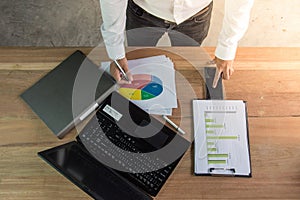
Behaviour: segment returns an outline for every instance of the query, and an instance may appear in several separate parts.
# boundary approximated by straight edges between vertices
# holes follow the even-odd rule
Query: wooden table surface
[[[238,48],[235,64],[235,73],[231,80],[224,82],[224,92],[226,99],[242,99],[248,102],[249,131],[252,168],[252,178],[193,176],[193,148],[191,147],[183,158],[180,164],[157,197],[157,199],[300,199],[300,56],[300,48]],[[37,156],[37,152],[73,140],[77,133],[74,129],[61,140],[57,139],[46,126],[19,97],[21,93],[33,84],[74,51],[76,48],[21,48],[1,47],[0,52],[0,176],[0,199],[90,199],[90,197],[53,169]],[[151,49],[130,49],[127,56],[131,58],[165,53],[172,58],[179,76],[185,77],[193,88],[197,97],[204,97],[203,81],[196,71],[201,71],[205,61],[213,56],[214,48],[186,47],[172,48],[162,48],[158,51]],[[181,116],[183,126],[191,134],[190,122],[192,118],[185,109],[190,102],[183,101],[180,105],[180,109],[174,111],[174,119],[178,120]],[[91,48],[78,48],[87,53],[91,52],[91,57],[95,58],[95,62],[107,59],[105,52],[101,49],[94,52]],[[183,90],[179,95],[188,96]]]

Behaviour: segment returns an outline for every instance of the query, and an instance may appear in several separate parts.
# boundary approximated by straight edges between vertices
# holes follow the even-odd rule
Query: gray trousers
[[[127,10],[127,14],[126,31],[128,46],[155,46],[164,33],[168,33],[172,46],[200,46],[203,41],[206,37],[209,29],[213,3],[208,6],[196,14],[185,21],[178,25],[176,23],[170,22],[154,16],[148,13],[144,10],[138,6],[131,0],[129,0]]]

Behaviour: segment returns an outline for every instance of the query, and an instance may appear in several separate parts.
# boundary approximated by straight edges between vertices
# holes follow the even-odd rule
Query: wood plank
[[[13,118],[0,119],[0,132],[2,133],[0,136],[0,146],[30,146],[44,143],[45,144],[53,144],[58,142],[63,143],[73,138],[77,135],[77,131],[78,130],[74,129],[67,134],[62,140],[58,140],[51,130],[39,119],[35,119]]]
[[[300,69],[291,71],[290,70],[272,71],[237,71],[230,81],[224,81],[224,84],[226,99],[242,99],[248,102],[248,111],[249,116],[299,116],[300,112],[300,106],[298,105],[300,101]]]
[[[79,49],[80,50],[87,54],[93,49],[89,48],[49,48],[35,47],[31,47],[17,48],[9,47],[7,48],[0,48],[0,70],[51,70],[61,62],[75,51]],[[102,49],[102,53],[99,53],[99,55],[106,55],[105,49]]]
[[[256,61],[281,62],[291,62],[289,61],[295,62],[299,62],[300,60],[300,52],[299,47],[239,47],[237,51],[236,57],[238,60],[252,62],[250,61],[258,62]]]
[[[109,60],[105,51],[102,47],[93,48],[89,47],[57,48],[27,47],[20,48],[11,47],[0,47],[0,70],[48,70],[52,69],[64,59],[73,52],[78,49],[82,50],[84,53],[89,54],[89,57],[97,63],[104,60]],[[295,70],[299,69],[300,61],[300,49],[291,47],[283,48],[271,48],[263,47],[259,48],[243,47],[239,47],[237,51],[236,58],[234,64],[236,70]],[[174,59],[176,60],[184,58],[196,67],[205,67],[205,62],[214,57],[214,47],[208,47],[203,48],[199,47],[184,47],[184,51],[182,47],[160,47],[157,49],[142,47],[144,48],[132,47],[127,49],[128,54],[132,54],[132,52],[138,50],[142,53],[135,55],[139,57],[146,57],[141,54],[147,51],[147,55],[159,55],[163,52],[167,52],[166,54],[178,55]],[[185,65],[181,63],[179,63],[183,70]]]
[[[41,199],[45,200],[58,199],[89,199],[90,197],[79,189],[73,184],[48,165],[41,159],[37,156],[37,152],[53,146],[47,145],[43,146],[39,146],[29,147],[30,146],[22,147],[0,147],[1,151],[0,174],[0,199]]]
[[[8,58],[3,61],[11,62],[16,59],[22,61],[22,59],[27,59],[31,57],[35,60],[34,58],[39,57],[45,61],[45,58],[55,58],[59,60],[69,55],[74,51],[78,49],[82,50],[84,53],[88,53],[92,51],[102,51],[104,47],[57,47],[53,48],[43,47],[0,47],[0,54],[1,60]],[[298,47],[239,47],[237,50],[236,59],[242,61],[254,62],[261,61],[273,61],[280,62],[299,61],[300,57],[300,51]],[[192,57],[197,50],[203,52],[211,57],[214,57],[214,53],[215,47],[158,47],[154,49],[160,49],[176,53],[176,54],[181,53],[185,55],[191,55],[188,57]],[[128,51],[131,51],[139,49],[153,49],[153,47],[127,47]],[[103,51],[103,55],[105,51]]]

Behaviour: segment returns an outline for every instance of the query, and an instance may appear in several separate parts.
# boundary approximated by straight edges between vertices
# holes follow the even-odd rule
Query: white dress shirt
[[[246,31],[249,23],[250,13],[254,0],[225,0],[225,11],[222,28],[218,39],[218,43],[214,54],[219,58],[225,60],[233,60],[235,56],[238,43]],[[101,26],[101,30],[108,54],[111,59],[119,59],[125,57],[124,40],[125,42],[125,32],[127,0],[100,0],[101,12],[103,20],[103,24]],[[192,16],[207,6],[213,0],[134,0],[134,2],[149,13],[160,18],[179,24]]]

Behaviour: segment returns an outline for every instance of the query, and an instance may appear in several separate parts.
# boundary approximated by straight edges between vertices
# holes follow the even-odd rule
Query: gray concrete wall
[[[252,10],[251,17],[248,30],[243,38],[240,42],[240,46],[281,46],[294,47],[292,46],[300,47],[300,0],[289,0],[285,1],[281,0],[254,0],[254,4]],[[224,0],[215,0],[212,21],[212,26],[209,33],[209,36],[203,44],[209,46],[215,46],[217,40],[217,36],[221,28],[221,23],[224,13]]]
[[[99,29],[101,21],[101,16],[99,6],[99,0],[0,0],[0,46],[96,46],[103,41]],[[252,12],[248,31],[244,37],[240,42],[240,46],[300,46],[300,0],[290,0],[286,1],[278,0],[256,0]],[[215,46],[217,41],[217,37],[221,28],[223,14],[224,0],[215,0],[214,5],[212,23],[208,38],[203,43],[204,46]],[[169,43],[164,37],[160,43],[165,44]]]
[[[101,19],[100,15],[99,0],[0,0],[0,29],[0,45],[3,46],[95,46],[101,39],[101,35],[99,30]]]

